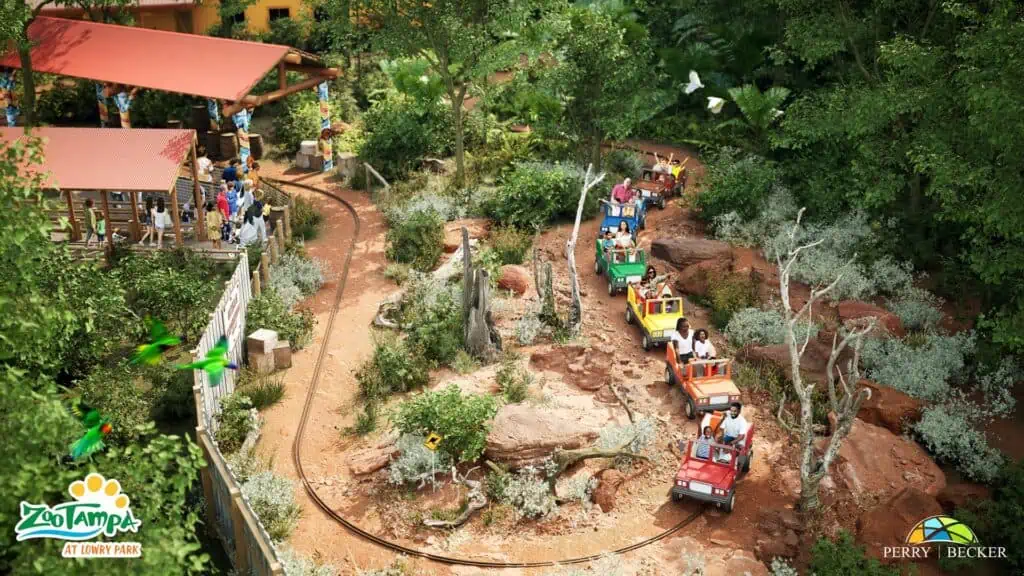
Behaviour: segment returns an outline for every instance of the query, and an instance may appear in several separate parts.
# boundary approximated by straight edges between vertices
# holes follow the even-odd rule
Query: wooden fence
[[[278,560],[270,537],[241,491],[241,484],[231,471],[215,440],[218,424],[216,416],[220,413],[220,399],[234,391],[236,386],[236,372],[228,370],[219,386],[211,388],[205,371],[195,370],[194,375],[194,394],[197,421],[196,438],[204,453],[207,465],[202,471],[202,482],[207,505],[207,524],[211,532],[221,540],[238,573],[260,576],[282,576],[285,571]],[[191,352],[194,359],[203,358],[223,335],[228,339],[229,358],[237,365],[242,366],[246,334],[245,318],[250,299],[259,291],[261,267],[269,280],[269,268],[265,259],[251,274],[246,251],[234,252],[237,263],[232,278],[225,283],[225,289],[196,348]],[[267,252],[272,252],[275,263],[278,256],[277,239],[270,238]],[[279,227],[279,238],[283,238],[283,228]]]

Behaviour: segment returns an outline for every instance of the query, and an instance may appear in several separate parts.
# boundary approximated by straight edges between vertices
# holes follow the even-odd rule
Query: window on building
[[[236,24],[245,24],[245,12],[243,11],[233,15],[231,18],[231,21]]]
[[[274,21],[280,19],[285,19],[290,18],[290,8],[268,8],[269,16],[269,20]]]

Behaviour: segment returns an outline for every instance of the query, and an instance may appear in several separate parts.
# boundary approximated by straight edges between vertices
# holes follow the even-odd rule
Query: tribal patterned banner
[[[107,98],[103,83],[96,83],[96,94],[99,113],[100,123],[101,127],[106,127],[109,122],[109,116]]]
[[[218,101],[214,99],[208,99],[207,104],[207,108],[210,121],[210,130],[214,132],[219,132],[221,121],[220,109]]]
[[[328,83],[323,81],[317,87],[317,91],[319,103],[321,126],[320,144],[323,156],[323,171],[326,172],[333,168],[333,152],[332,147],[330,115]]]
[[[0,74],[0,103],[4,107],[8,126],[12,127],[16,126],[17,117],[20,111],[15,104],[15,79],[13,70],[6,70]]]
[[[232,115],[233,120],[236,127],[239,143],[239,156],[244,173],[248,171],[247,161],[250,155],[249,130],[251,116],[251,112],[244,109]]]
[[[124,128],[131,128],[130,111],[133,100],[133,96],[129,92],[121,91],[116,96],[115,101],[119,111],[121,127]]]

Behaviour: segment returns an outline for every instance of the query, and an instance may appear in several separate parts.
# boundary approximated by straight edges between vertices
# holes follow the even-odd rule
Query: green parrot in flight
[[[179,365],[175,367],[180,370],[197,369],[203,370],[207,373],[211,387],[215,387],[219,385],[223,378],[225,368],[237,370],[238,366],[230,361],[228,357],[228,342],[226,337],[222,336],[215,347],[208,351],[204,359],[185,365]]]
[[[100,415],[98,411],[81,402],[80,398],[73,398],[71,406],[71,412],[80,419],[87,431],[81,438],[70,446],[70,455],[72,460],[78,460],[90,455],[104,447],[103,438],[112,431],[112,427],[108,420]]]
[[[177,337],[169,334],[162,322],[156,320],[151,322],[151,334],[150,343],[138,346],[137,351],[129,363],[136,364],[140,362],[151,365],[159,364],[163,352],[172,347],[180,344],[181,340]]]

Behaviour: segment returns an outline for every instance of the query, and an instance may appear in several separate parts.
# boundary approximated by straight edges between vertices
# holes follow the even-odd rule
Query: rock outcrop
[[[481,239],[487,236],[489,223],[487,219],[464,219],[447,223],[445,226],[444,245],[444,251],[447,253],[455,253],[462,244],[461,228],[466,227],[469,233],[470,239]]]
[[[937,501],[946,513],[953,514],[958,509],[965,507],[966,505],[980,502],[989,499],[991,495],[990,489],[983,485],[965,482],[956,484],[948,485],[941,491],[937,494]]]
[[[582,411],[570,409],[549,409],[520,404],[502,406],[495,418],[488,436],[485,453],[487,458],[516,467],[539,463],[550,455],[555,448],[574,449],[589,445],[598,437],[600,428],[608,422],[608,415],[595,411]]]
[[[839,315],[839,319],[844,322],[857,319],[871,317],[878,318],[878,324],[884,327],[887,332],[893,336],[901,339],[906,333],[898,316],[878,306],[869,303],[858,301],[848,300],[839,302],[836,307]]]
[[[616,502],[616,497],[618,489],[625,479],[625,476],[619,471],[612,469],[605,469],[597,477],[599,483],[593,494],[593,501],[601,508],[602,512],[610,512],[615,508]]]
[[[681,270],[695,263],[712,259],[726,261],[731,259],[732,248],[728,243],[694,236],[657,238],[652,242],[650,252],[652,256],[670,263]]]
[[[887,429],[855,419],[849,435],[844,439],[832,468],[838,480],[857,498],[913,488],[934,497],[942,491],[946,484],[945,475],[920,446],[912,441],[896,435]]]
[[[353,475],[360,476],[370,474],[382,469],[388,465],[393,458],[397,458],[399,454],[397,447],[393,445],[371,448],[357,452],[350,456],[348,460],[348,466]]]
[[[529,290],[531,285],[530,274],[524,267],[515,265],[505,265],[500,268],[498,276],[497,285],[500,289],[510,290],[520,296],[526,294]]]
[[[913,487],[906,487],[890,499],[863,513],[857,521],[857,531],[858,539],[865,547],[868,554],[882,560],[885,546],[898,546],[904,544],[908,533],[918,522],[926,518],[943,512],[935,497]]]
[[[867,380],[861,380],[860,385],[871,389],[871,397],[863,402],[857,416],[864,422],[883,427],[896,434],[902,434],[905,427],[920,421],[923,402],[895,389]]]

